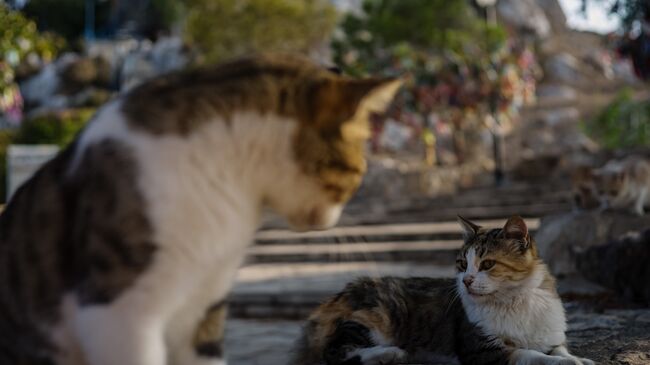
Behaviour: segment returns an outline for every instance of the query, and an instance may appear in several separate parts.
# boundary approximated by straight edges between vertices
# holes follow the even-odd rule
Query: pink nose
[[[471,276],[466,276],[463,278],[463,282],[465,286],[469,288],[473,282],[474,280],[474,276],[473,276],[469,275]]]

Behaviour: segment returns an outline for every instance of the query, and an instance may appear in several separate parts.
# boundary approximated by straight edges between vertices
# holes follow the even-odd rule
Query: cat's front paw
[[[561,365],[594,365],[596,364],[592,360],[574,357],[570,357],[572,358],[563,358],[563,360],[557,364]]]
[[[570,358],[554,357],[554,359],[551,359],[550,362],[545,362],[544,365],[582,365],[576,360]]]
[[[581,365],[595,365],[597,364],[593,361],[589,359],[583,358],[578,358],[579,362],[580,360]]]
[[[407,355],[405,351],[395,346],[375,346],[377,347],[366,348],[356,351],[355,355],[360,356],[362,365],[395,365],[402,361],[406,360]]]
[[[524,359],[522,359],[515,364],[517,365],[582,365],[574,359],[557,356],[542,355],[542,356],[531,357]]]

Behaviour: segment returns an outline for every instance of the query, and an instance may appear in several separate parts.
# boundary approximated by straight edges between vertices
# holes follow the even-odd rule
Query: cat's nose
[[[463,282],[466,287],[469,288],[473,282],[474,280],[474,276],[470,275],[463,277]]]

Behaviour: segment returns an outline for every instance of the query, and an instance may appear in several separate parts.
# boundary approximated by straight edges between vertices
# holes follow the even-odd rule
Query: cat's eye
[[[484,260],[480,263],[479,270],[483,271],[484,270],[488,270],[492,268],[495,264],[496,262],[493,260]]]
[[[467,267],[467,263],[466,260],[460,259],[456,261],[456,263],[458,270],[463,272],[465,271]]]

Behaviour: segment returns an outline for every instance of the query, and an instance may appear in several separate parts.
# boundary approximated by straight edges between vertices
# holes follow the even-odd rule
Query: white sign
[[[8,149],[7,158],[7,201],[16,190],[27,180],[46,162],[55,156],[59,152],[59,147],[54,145],[10,145]]]

